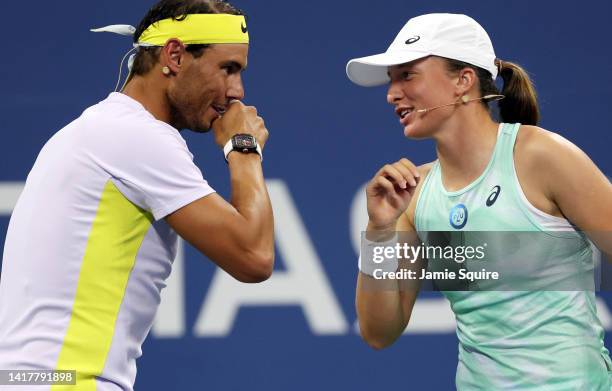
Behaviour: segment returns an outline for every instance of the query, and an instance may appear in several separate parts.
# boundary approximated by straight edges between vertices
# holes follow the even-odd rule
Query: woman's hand
[[[367,203],[367,209],[369,217],[369,229],[380,230],[394,230],[398,219],[401,215],[407,209],[416,187],[420,176],[416,166],[407,159],[404,158],[394,163],[386,165],[380,169],[370,181],[366,187]]]

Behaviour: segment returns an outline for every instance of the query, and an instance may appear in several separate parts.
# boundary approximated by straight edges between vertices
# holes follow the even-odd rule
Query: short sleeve
[[[160,219],[194,201],[215,192],[204,179],[201,170],[193,163],[193,157],[185,142],[176,129],[153,119],[141,118],[141,121],[130,121],[112,126],[100,138],[97,145],[92,145],[92,158],[110,175],[111,179],[124,196],[140,207],[152,213],[156,221]]]

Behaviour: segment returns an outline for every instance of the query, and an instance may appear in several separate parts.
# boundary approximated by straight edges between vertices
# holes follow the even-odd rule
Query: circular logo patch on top
[[[466,225],[468,218],[468,211],[465,205],[462,204],[458,204],[451,209],[449,219],[451,226],[456,229],[462,229]]]

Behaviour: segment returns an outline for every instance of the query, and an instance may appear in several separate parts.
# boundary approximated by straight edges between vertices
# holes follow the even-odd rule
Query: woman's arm
[[[517,173],[521,179],[531,183],[538,188],[540,194],[556,209],[567,219],[587,234],[602,251],[612,255],[612,184],[583,151],[561,136],[535,127],[525,126],[520,131],[526,130],[520,144],[517,140]],[[528,199],[537,198],[537,194],[531,197],[525,190]],[[535,203],[541,209],[546,209],[547,205],[541,206]]]
[[[419,290],[400,290],[400,283],[393,281],[377,281],[372,277],[360,272],[358,277],[356,295],[356,305],[361,336],[373,349],[382,349],[392,344],[401,335],[408,324],[416,298]],[[397,231],[408,232],[413,230],[408,222],[408,215],[404,214],[398,219]]]
[[[392,344],[401,335],[408,324],[418,293],[418,285],[411,285],[407,286],[396,281],[377,281],[372,277],[360,272],[358,277],[356,293],[356,306],[362,338],[372,347],[376,349],[382,349]],[[405,162],[406,171],[400,166],[396,166],[395,179],[386,174],[381,170],[370,183],[370,191],[377,177],[381,175],[395,183],[399,183],[404,179],[410,179],[410,172],[418,172],[419,176],[413,178],[418,182],[409,198],[408,206],[401,209],[399,217],[391,218],[391,225],[381,224],[380,216],[384,214],[384,207],[376,204],[372,190],[368,195],[370,201],[368,206],[370,219],[366,233],[395,232],[401,232],[399,242],[416,238],[415,230],[413,222],[416,202],[423,181],[430,169],[430,164],[421,166],[417,168]],[[399,268],[408,267],[418,270],[422,265],[420,260],[413,264],[406,262],[400,261]],[[393,192],[398,189],[389,186],[386,192]],[[399,289],[402,284],[404,289]]]

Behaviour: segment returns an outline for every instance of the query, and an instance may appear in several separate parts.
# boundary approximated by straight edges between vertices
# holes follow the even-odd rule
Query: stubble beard
[[[183,94],[176,95],[167,91],[166,96],[170,111],[170,124],[177,129],[180,130],[186,129],[198,133],[205,133],[210,132],[211,128],[202,123],[201,108],[193,105],[195,99],[191,99]]]

